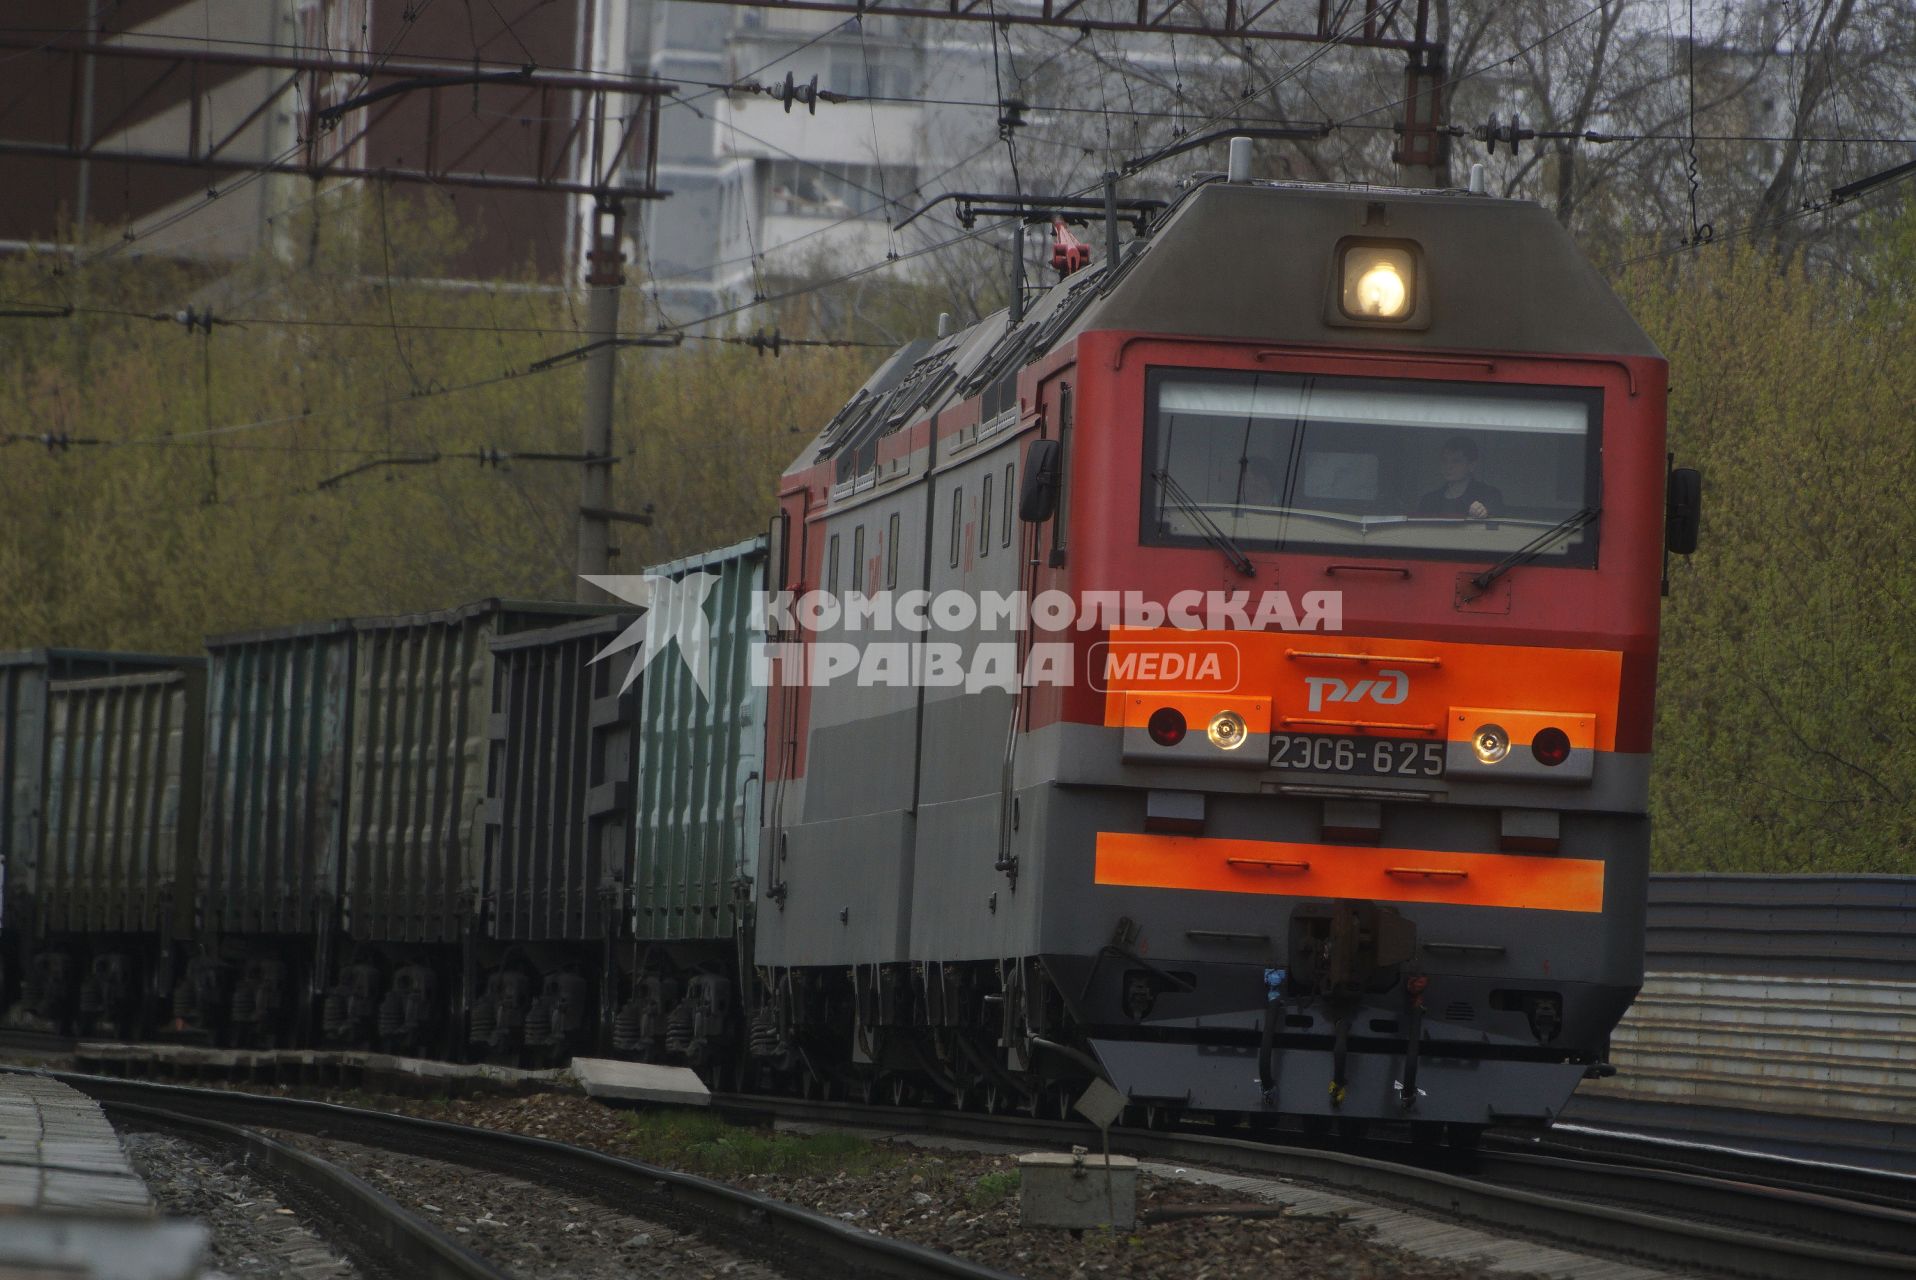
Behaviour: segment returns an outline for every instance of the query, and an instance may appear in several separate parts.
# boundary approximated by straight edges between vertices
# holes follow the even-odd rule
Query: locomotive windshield
[[[1141,533],[1145,543],[1179,545],[1214,541],[1206,523],[1242,548],[1496,560],[1568,522],[1572,529],[1548,542],[1539,563],[1588,566],[1595,562],[1601,392],[1587,389],[1158,369],[1149,377]]]

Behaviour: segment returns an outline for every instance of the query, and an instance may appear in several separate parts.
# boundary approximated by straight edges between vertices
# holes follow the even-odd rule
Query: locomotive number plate
[[[1273,768],[1304,772],[1386,777],[1441,778],[1445,772],[1445,743],[1316,734],[1273,733],[1271,740],[1270,764]]]

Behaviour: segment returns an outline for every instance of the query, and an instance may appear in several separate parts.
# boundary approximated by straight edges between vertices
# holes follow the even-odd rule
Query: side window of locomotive
[[[1013,503],[1014,495],[1017,491],[1016,478],[1016,463],[1006,465],[1004,476],[1002,500],[1003,506],[1001,514],[1001,545],[1008,548],[1011,544],[1013,533]]]
[[[1062,554],[1066,548],[1071,490],[1070,480],[1072,456],[1073,420],[1073,394],[1070,385],[1060,388],[1059,403],[1059,490],[1055,515],[1052,521],[1052,561],[1054,565],[1062,562]]]
[[[986,473],[982,481],[980,515],[978,531],[979,537],[979,554],[981,558],[988,555],[991,542],[991,524],[993,512],[992,492],[993,488],[993,475]]]
[[[827,547],[826,592],[835,596],[839,588],[839,536],[835,534],[829,538]]]
[[[887,535],[885,584],[888,590],[896,588],[901,520],[899,513],[894,513],[889,517]]]
[[[1600,395],[1595,389],[1159,369],[1149,377],[1140,536],[1147,544],[1201,544],[1209,522],[1245,548],[1407,556],[1502,557],[1569,522],[1574,526],[1552,537],[1540,558],[1544,563],[1594,565],[1598,526],[1584,515],[1598,504]]]
[[[953,491],[949,543],[949,567],[956,569],[959,563],[962,532],[962,516],[963,510],[962,487],[955,487]]]
[[[865,560],[865,531],[862,523],[854,530],[852,546],[851,573],[850,587],[854,591],[862,592],[865,588],[866,569]]]

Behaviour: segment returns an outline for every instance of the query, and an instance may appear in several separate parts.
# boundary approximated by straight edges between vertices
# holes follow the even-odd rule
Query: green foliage
[[[33,257],[0,262],[0,306],[71,302],[86,309],[70,320],[0,318],[0,539],[0,647],[52,644],[194,652],[205,634],[301,620],[432,608],[487,596],[570,598],[578,466],[525,460],[482,468],[477,451],[577,453],[584,365],[502,376],[581,345],[582,299],[532,284],[463,290],[430,283],[458,249],[450,219],[411,202],[340,199],[288,234],[280,253],[220,275],[110,258],[75,274]],[[1692,561],[1676,563],[1665,625],[1652,803],[1658,869],[1916,871],[1916,640],[1916,452],[1910,448],[1916,367],[1909,303],[1916,294],[1916,211],[1869,220],[1866,254],[1844,273],[1778,269],[1772,257],[1732,245],[1637,265],[1622,280],[1626,300],[1672,361],[1671,447],[1705,474],[1704,542]],[[612,505],[654,511],[653,527],[617,526],[622,571],[749,536],[763,528],[776,476],[884,353],[797,348],[777,359],[734,346],[692,343],[678,350],[622,353]],[[854,316],[885,329],[921,330],[964,289],[914,291],[853,281],[824,303],[780,309],[787,334]],[[163,319],[189,306],[251,323],[216,324],[210,336]],[[709,1141],[744,1160],[745,1136]],[[13,437],[72,436],[64,450]]]
[[[1019,1192],[1021,1176],[1017,1169],[989,1172],[976,1179],[969,1192],[969,1201],[976,1208],[990,1208]]]
[[[1916,455],[1909,446],[1916,392],[1916,349],[1906,308],[1882,303],[1916,288],[1915,221],[1907,214],[1855,277],[1782,270],[1765,254],[1719,250],[1637,270],[1625,283],[1626,300],[1672,362],[1671,445],[1681,464],[1699,466],[1705,481],[1702,545],[1690,562],[1677,561],[1665,610],[1652,804],[1657,869],[1781,872],[1911,872],[1916,865],[1916,578],[1907,548],[1916,543]]]
[[[342,197],[316,203],[325,216],[291,232],[281,253],[211,276],[110,258],[77,272],[40,258],[0,262],[0,299],[83,307],[72,320],[0,318],[0,488],[0,647],[54,644],[195,652],[206,634],[300,620],[417,610],[490,596],[571,599],[580,473],[576,463],[522,460],[482,467],[479,450],[579,454],[584,362],[526,374],[530,363],[582,346],[583,298],[530,282],[473,288],[436,283],[458,246],[450,218],[414,204]],[[615,525],[619,572],[762,531],[778,475],[876,362],[877,351],[799,349],[774,360],[737,346],[692,342],[677,350],[621,352],[612,506],[631,511],[655,505],[653,526]],[[206,335],[164,318],[190,307],[227,319]],[[70,448],[15,437],[71,436]],[[640,328],[635,300],[622,328]]]
[[[893,1162],[895,1157],[866,1138],[846,1133],[795,1134],[732,1124],[706,1110],[662,1109],[630,1113],[626,1125],[636,1159],[718,1177],[736,1178],[751,1173],[796,1176],[843,1171],[862,1172]]]

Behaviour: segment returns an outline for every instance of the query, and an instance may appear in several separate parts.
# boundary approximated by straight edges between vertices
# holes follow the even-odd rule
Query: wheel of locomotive
[[[1011,1091],[1000,1081],[993,1079],[984,1083],[982,1100],[984,1111],[989,1114],[1004,1114],[1010,1109]]]
[[[894,1073],[886,1079],[886,1095],[890,1104],[895,1107],[905,1107],[913,1101],[913,1089],[907,1076],[902,1073]]]
[[[1335,1122],[1336,1132],[1340,1140],[1353,1142],[1365,1140],[1369,1135],[1369,1122],[1365,1119],[1353,1117],[1338,1117]]]
[[[1428,1121],[1412,1121],[1410,1127],[1411,1144],[1422,1149],[1436,1149],[1444,1144],[1446,1127],[1442,1122]]]
[[[1154,1131],[1168,1131],[1176,1126],[1181,1114],[1181,1109],[1159,1104],[1147,1104],[1144,1110],[1145,1127]]]

